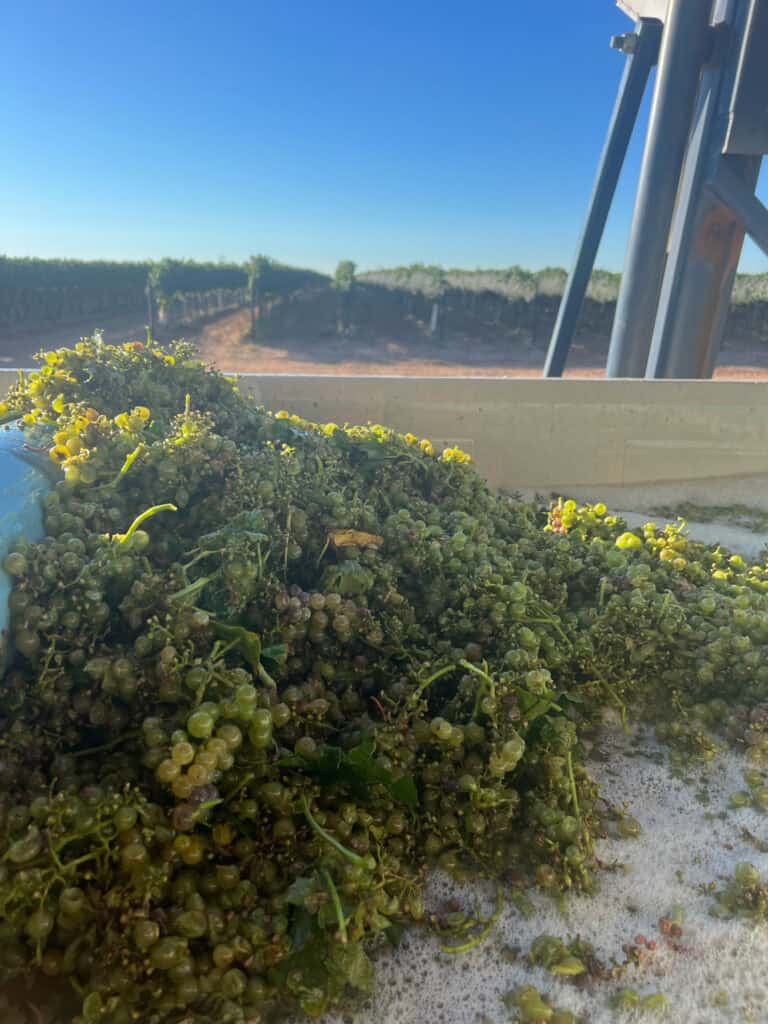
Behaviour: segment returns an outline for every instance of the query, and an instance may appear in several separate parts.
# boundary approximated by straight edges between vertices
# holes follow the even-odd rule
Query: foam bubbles
[[[534,894],[535,915],[526,921],[513,907],[506,908],[496,932],[480,947],[459,956],[442,954],[434,935],[410,931],[399,950],[377,957],[375,993],[358,1012],[332,1018],[338,1024],[474,1024],[509,1021],[512,1017],[500,997],[523,984],[534,984],[558,1006],[584,1015],[591,1024],[612,1024],[652,1019],[653,1015],[618,1011],[609,1007],[609,997],[623,987],[633,987],[642,995],[662,991],[669,1001],[668,1019],[687,1024],[768,1023],[768,927],[754,929],[746,923],[718,921],[707,914],[714,898],[702,888],[730,876],[737,862],[747,860],[768,876],[768,858],[740,837],[742,827],[768,840],[768,818],[751,809],[728,809],[728,795],[745,787],[741,773],[746,764],[740,755],[729,751],[705,767],[692,767],[686,782],[672,776],[659,749],[646,734],[639,741],[612,730],[601,743],[610,756],[590,766],[607,799],[625,805],[644,827],[638,840],[604,840],[598,847],[602,861],[624,865],[601,875],[597,894],[569,898],[564,916],[551,901]],[[534,938],[544,932],[566,939],[579,935],[594,945],[597,957],[606,962],[625,960],[621,947],[641,934],[658,944],[643,966],[629,968],[620,981],[603,981],[584,991],[558,980],[542,968],[531,968],[522,960]],[[437,877],[430,883],[428,897],[433,906],[454,894],[471,907],[480,902],[487,912],[492,896],[487,885],[459,887]],[[673,950],[659,932],[658,921],[677,905],[685,907],[683,934]],[[504,946],[520,947],[521,958],[511,964],[502,952]]]

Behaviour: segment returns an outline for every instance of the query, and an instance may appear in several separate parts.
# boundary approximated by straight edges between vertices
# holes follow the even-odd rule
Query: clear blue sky
[[[343,257],[367,268],[419,261],[461,266],[566,265],[571,259],[624,58],[608,47],[609,35],[632,27],[610,0],[480,0],[362,2],[303,0],[112,2],[44,0],[6,5],[0,29],[0,138],[0,250],[13,255],[131,258],[171,256],[239,260],[259,251],[290,262],[330,269]],[[622,264],[639,153],[637,144],[630,156],[599,262],[616,270]],[[741,268],[767,270],[766,260],[750,245]]]

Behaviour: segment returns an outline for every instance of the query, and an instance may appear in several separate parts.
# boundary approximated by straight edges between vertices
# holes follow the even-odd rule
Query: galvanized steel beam
[[[573,338],[623,164],[651,69],[657,60],[661,35],[661,21],[643,18],[637,23],[635,32],[618,38],[616,46],[628,55],[600,160],[586,219],[551,338],[544,369],[544,377],[558,377],[562,375]]]
[[[756,0],[735,0],[723,6],[727,16],[720,33],[722,43],[717,61],[708,67],[703,76],[699,102],[689,144],[672,231],[670,250],[659,301],[645,375],[650,378],[696,378],[712,376],[722,340],[734,281],[745,233],[745,215],[752,214],[753,226],[759,236],[764,226],[758,215],[763,209],[754,196],[761,160],[760,156],[722,156],[729,125],[729,113],[740,53],[748,40],[746,29]],[[734,210],[731,200],[742,208]],[[746,197],[753,197],[751,207]]]
[[[664,272],[668,239],[701,71],[710,47],[710,23],[711,3],[707,0],[670,0],[663,31],[657,76],[629,243],[610,344],[607,371],[608,377],[639,377],[644,376]]]
[[[723,160],[713,181],[709,182],[709,189],[740,218],[746,232],[768,257],[768,210],[741,178],[730,168],[729,163]]]

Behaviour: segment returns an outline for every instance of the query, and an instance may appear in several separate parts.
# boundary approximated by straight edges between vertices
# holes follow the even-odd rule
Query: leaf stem
[[[321,869],[320,874],[327,888],[332,901],[338,925],[340,940],[342,944],[346,945],[348,941],[348,937],[346,923],[338,891],[332,878],[327,869]]]

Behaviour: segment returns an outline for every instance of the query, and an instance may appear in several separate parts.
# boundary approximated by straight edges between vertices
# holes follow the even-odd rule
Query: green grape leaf
[[[550,710],[561,711],[558,702],[561,698],[560,694],[554,693],[541,696],[535,695],[525,688],[519,686],[514,688],[522,716],[530,725],[538,718],[547,714]]]
[[[418,804],[418,795],[413,775],[407,774],[396,779],[387,787],[390,793],[396,800],[409,806],[414,807]]]
[[[336,447],[346,450],[348,450],[353,447],[353,443],[345,430],[340,429],[335,431],[329,436],[330,443]]]
[[[260,511],[247,510],[238,514],[233,520],[222,527],[203,535],[198,538],[198,546],[202,549],[216,549],[234,538],[240,540],[244,539],[256,543],[264,542],[269,539],[267,535],[261,532],[259,528],[263,526],[263,517]]]
[[[364,993],[371,992],[373,980],[373,968],[370,960],[366,954],[361,943],[357,942],[351,942],[346,944],[336,943],[331,947],[330,955],[328,959],[331,969],[350,986]]]
[[[283,419],[276,419],[271,422],[270,428],[273,439],[289,444],[298,439],[306,436],[306,431],[301,430],[298,426]]]
[[[287,652],[286,644],[273,644],[261,649],[261,660],[265,665],[271,669],[279,668],[284,663]]]
[[[374,437],[358,439],[352,438],[343,430],[336,430],[331,437],[331,443],[344,450],[348,457],[355,459],[358,471],[364,474],[371,474],[383,464],[403,457],[402,453]]]
[[[375,575],[356,560],[349,559],[327,569],[323,579],[323,586],[328,590],[334,590],[345,596],[361,595],[371,590],[375,582]]]
[[[299,948],[279,962],[268,974],[271,983],[282,989],[286,989],[296,995],[300,995],[302,990],[317,988],[327,991],[329,979],[325,963],[327,955],[327,945],[322,936],[315,934]]]
[[[292,949],[296,952],[300,950],[310,941],[315,929],[315,924],[314,919],[304,906],[299,906],[296,910],[293,916],[291,932]]]
[[[329,944],[327,934],[316,934],[300,948],[295,950],[267,973],[269,980],[276,988],[290,992],[310,1015],[314,1017],[321,1015],[331,1002],[338,1000],[348,986],[368,994],[371,990],[373,979],[373,967],[361,944],[357,942],[342,943],[334,942]]]
[[[370,787],[380,785],[397,801],[413,807],[418,804],[418,794],[413,776],[409,774],[396,778],[392,772],[384,768],[374,760],[375,744],[372,739],[366,739],[349,751],[329,745],[322,745],[309,760],[298,756],[285,759],[280,763],[285,767],[294,767],[304,771],[316,778],[323,785],[340,785],[348,789],[352,794],[361,799],[369,799]]]
[[[234,626],[214,620],[213,624],[216,635],[228,643],[232,643],[234,649],[238,651],[250,666],[254,674],[258,675],[262,649],[259,635],[240,626]]]
[[[304,877],[302,876],[295,879],[286,892],[284,899],[290,904],[300,907],[304,906],[307,897],[317,890],[317,883],[315,877]]]

